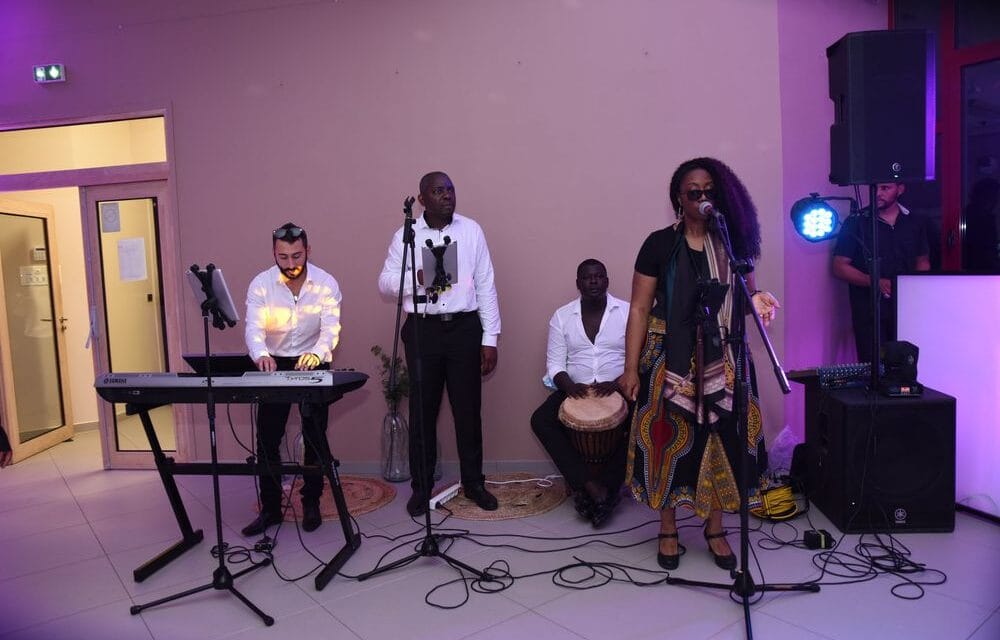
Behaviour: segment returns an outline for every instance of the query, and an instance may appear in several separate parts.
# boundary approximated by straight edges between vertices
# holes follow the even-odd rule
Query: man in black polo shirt
[[[897,201],[906,188],[902,183],[878,183],[876,194],[876,206],[879,218],[878,239],[880,263],[880,341],[895,340],[896,325],[895,306],[892,301],[892,280],[898,274],[915,271],[926,271],[930,269],[928,241],[925,226]],[[859,362],[872,362],[872,319],[870,261],[872,257],[870,209],[861,215],[846,220],[834,248],[832,270],[834,276],[848,282],[852,321]]]

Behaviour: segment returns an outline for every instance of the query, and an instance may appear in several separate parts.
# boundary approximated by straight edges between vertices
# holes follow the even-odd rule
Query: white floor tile
[[[425,596],[441,606],[452,606],[461,603],[466,597],[465,588],[456,571],[435,557],[421,560],[435,564],[429,569],[411,571],[410,567],[399,569],[394,573],[405,577],[357,594],[325,603],[325,608],[358,635],[366,640],[398,639],[402,631],[409,640],[456,640],[489,627],[524,612],[525,608],[497,594],[470,593],[467,605],[448,610],[427,606]],[[392,615],[386,615],[387,610],[391,610]],[[405,624],[405,633],[400,625]]]
[[[969,638],[969,640],[994,640],[1000,637],[1000,609],[993,612],[987,620],[981,624]]]
[[[502,622],[485,630],[470,635],[464,640],[509,640],[514,638],[556,640],[581,640],[582,636],[576,634],[533,612],[526,612]]]
[[[83,639],[118,640],[152,640],[153,637],[141,618],[127,613],[132,601],[122,600],[43,623],[14,633],[8,636],[3,636],[4,640],[79,640]]]
[[[211,588],[201,592],[145,610],[140,614],[157,640],[210,640],[244,630],[263,628],[264,622],[239,599],[228,591]],[[235,579],[234,586],[240,593],[267,614],[277,619],[316,607],[316,603],[302,591],[280,581],[267,566]],[[202,580],[198,580],[150,593],[145,604],[211,582],[211,575]]]
[[[87,519],[92,522],[108,518],[114,516],[147,510],[154,508],[165,510],[170,510],[169,501],[158,477],[152,477],[146,481],[114,488],[94,493],[89,493],[77,496],[76,500]],[[181,495],[187,502],[192,499],[181,489]]]
[[[92,558],[104,557],[104,552],[89,525],[84,524],[45,531],[6,541],[0,545],[0,580],[29,574]]]
[[[273,640],[277,638],[293,638],[297,640],[327,640],[334,638],[341,640],[359,640],[359,636],[354,634],[322,607],[316,606],[310,609],[283,617],[277,618],[274,627],[255,626],[232,635],[224,636],[225,640]]]
[[[180,538],[179,526],[171,508],[158,507],[152,509],[116,515],[90,523],[102,545],[109,554],[146,545],[156,542],[172,542]],[[214,514],[196,502],[189,500],[186,504],[186,511],[194,530],[203,529],[206,537],[212,539],[215,533]]]
[[[805,629],[783,621],[753,609],[751,615],[751,630],[755,638],[765,638],[769,640],[826,640],[827,636],[811,632]],[[738,622],[732,624],[716,635],[711,636],[711,640],[743,640],[747,637],[745,621],[741,618]],[[857,638],[865,637],[862,635]]]
[[[920,600],[903,600],[892,595],[890,589],[897,581],[890,576],[882,576],[874,580],[850,585],[824,586],[820,594],[799,594],[778,596],[760,605],[760,609],[771,616],[838,640],[848,640],[871,636],[876,629],[879,637],[938,640],[942,638],[967,638],[982,622],[988,613],[986,609],[942,595],[948,586],[929,589]]]
[[[742,617],[742,610],[738,605],[696,589],[663,585],[641,588],[630,585],[615,583],[598,589],[574,592],[534,609],[537,613],[586,638],[597,640],[611,638],[660,638],[669,636],[679,638],[709,638]]]
[[[0,517],[4,523],[0,530],[0,541],[26,536],[41,532],[82,524],[86,521],[75,499],[71,496],[65,496],[54,500],[5,512]]]
[[[118,577],[105,556],[53,568],[0,582],[0,591],[5,595],[0,600],[0,635],[9,632],[36,625],[69,615],[125,599],[127,595]]]
[[[60,475],[56,475],[20,484],[8,483],[4,477],[3,490],[0,494],[0,514],[8,511],[25,507],[34,506],[62,499],[69,499],[73,497],[64,479]],[[6,520],[7,515],[0,515],[0,518]],[[3,473],[7,473],[6,468]]]
[[[148,483],[159,477],[155,471],[139,470],[106,470],[97,468],[76,473],[68,474],[64,476],[70,489],[74,495],[79,496],[116,489],[130,485]]]

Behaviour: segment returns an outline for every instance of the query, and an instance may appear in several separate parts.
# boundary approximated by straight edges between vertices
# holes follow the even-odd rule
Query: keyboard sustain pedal
[[[431,497],[429,501],[429,506],[430,510],[434,510],[440,505],[450,500],[456,496],[460,488],[460,483],[455,483],[453,484],[437,494]]]

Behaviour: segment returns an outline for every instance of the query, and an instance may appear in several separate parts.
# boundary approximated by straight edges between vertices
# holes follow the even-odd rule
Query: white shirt
[[[574,382],[586,384],[615,380],[623,373],[625,357],[625,334],[630,304],[609,294],[598,332],[593,343],[587,336],[583,324],[580,297],[560,308],[550,318],[547,351],[547,377],[551,379],[564,370]]]
[[[256,276],[247,288],[245,340],[250,355],[255,361],[264,355],[294,357],[307,353],[316,354],[322,362],[332,362],[332,353],[339,342],[341,306],[342,297],[338,282],[333,276],[311,263],[307,263],[304,282],[298,296],[294,296],[286,284],[279,268],[275,265]]]
[[[482,346],[496,346],[501,327],[500,316],[492,262],[484,234],[477,222],[455,212],[450,224],[439,230],[429,227],[422,216],[414,222],[416,253],[416,268],[424,272],[425,283],[429,282],[428,275],[434,272],[435,264],[422,265],[422,249],[429,238],[435,246],[443,245],[447,235],[452,243],[457,243],[457,270],[456,279],[450,288],[440,293],[436,302],[420,303],[419,312],[431,315],[472,311],[478,311],[483,329]],[[383,295],[395,297],[399,292],[403,227],[394,234],[388,249],[388,254],[379,278],[379,289]],[[413,314],[412,280],[408,255],[404,285],[404,310]],[[423,287],[418,284],[418,295],[424,294]]]

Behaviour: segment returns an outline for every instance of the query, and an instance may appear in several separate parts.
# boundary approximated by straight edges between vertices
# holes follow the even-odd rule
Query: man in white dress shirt
[[[424,207],[424,214],[414,222],[418,289],[417,310],[414,309],[411,274],[407,272],[404,282],[404,307],[409,314],[401,330],[410,378],[416,387],[410,393],[410,426],[409,451],[412,493],[406,508],[413,517],[427,512],[436,461],[436,427],[443,390],[447,386],[455,427],[464,495],[486,511],[498,508],[496,497],[486,490],[482,466],[481,378],[495,369],[498,357],[497,345],[500,332],[500,317],[491,258],[483,231],[475,221],[455,212],[456,196],[453,183],[444,172],[431,172],[422,177],[419,187],[419,201]],[[401,227],[393,236],[379,281],[380,291],[386,296],[397,297],[402,265],[403,231]],[[457,251],[457,264],[451,280],[447,280],[447,263],[442,248],[453,243]],[[423,264],[425,252],[439,255],[434,264]],[[419,365],[413,338],[419,337]],[[429,246],[434,248],[430,253],[422,250]]]
[[[611,456],[600,470],[591,470],[571,441],[568,430],[558,419],[559,407],[567,397],[583,398],[591,391],[601,397],[618,392],[616,380],[624,371],[625,337],[629,304],[607,293],[609,282],[605,266],[596,259],[586,259],[578,266],[576,282],[580,297],[558,309],[550,319],[547,352],[547,375],[556,389],[531,417],[532,428],[572,490],[577,511],[597,528],[605,523],[618,503],[625,471],[626,441],[623,431],[618,431]]]
[[[249,353],[260,371],[328,369],[340,335],[341,291],[335,278],[309,261],[310,249],[306,232],[294,223],[287,223],[273,232],[272,240],[275,265],[256,276],[248,288],[245,339]],[[287,403],[260,403],[258,415],[257,455],[263,465],[279,465],[281,461],[280,448],[291,406]],[[316,465],[319,459],[329,464],[332,459],[326,435],[328,408],[327,404],[301,403],[299,408],[302,419],[305,465]],[[273,472],[264,471],[259,475],[260,497],[260,515],[241,531],[246,536],[256,536],[282,520],[280,471],[275,467]],[[305,532],[313,531],[323,523],[318,502],[324,485],[322,475],[304,475],[302,490],[302,525]]]

